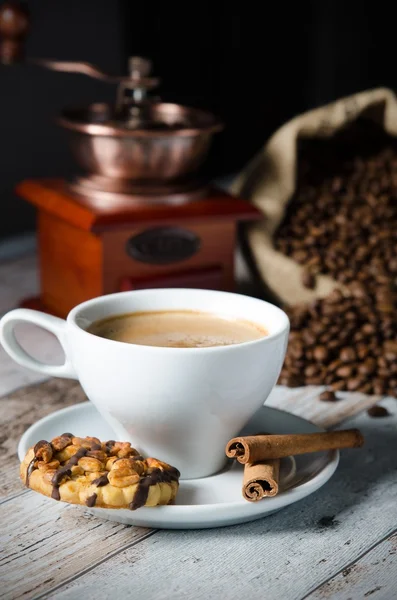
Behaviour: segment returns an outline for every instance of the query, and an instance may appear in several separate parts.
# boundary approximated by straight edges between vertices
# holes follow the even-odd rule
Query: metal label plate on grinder
[[[200,248],[200,238],[191,231],[177,227],[159,227],[146,230],[130,238],[126,244],[126,251],[128,255],[138,261],[151,264],[166,265],[185,260],[197,253]]]

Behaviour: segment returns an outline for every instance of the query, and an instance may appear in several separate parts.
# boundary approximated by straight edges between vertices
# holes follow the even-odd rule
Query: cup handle
[[[5,314],[0,321],[0,341],[6,351],[16,362],[22,366],[41,373],[56,377],[62,377],[66,378],[77,379],[77,375],[67,354],[66,345],[66,321],[57,317],[33,310],[29,309],[15,309]],[[34,324],[45,329],[55,335],[60,343],[65,354],[65,362],[61,365],[48,365],[37,360],[25,352],[18,342],[15,336],[14,329],[17,324],[22,322]]]

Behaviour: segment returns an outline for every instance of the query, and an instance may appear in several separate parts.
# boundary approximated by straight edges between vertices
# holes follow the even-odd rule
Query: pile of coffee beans
[[[330,274],[341,286],[341,290],[334,290],[330,296],[305,306],[296,306],[288,310],[291,322],[290,342],[279,383],[290,386],[327,384],[331,390],[359,391],[370,394],[385,394],[397,397],[397,296],[396,291],[397,269],[397,141],[387,135],[377,126],[365,121],[348,128],[329,141],[312,141],[303,146],[298,164],[297,190],[289,205],[286,215],[275,236],[275,247],[304,266],[302,281],[309,288],[315,288],[317,273]]]
[[[366,284],[384,284],[397,277],[397,143],[380,132],[375,138],[372,129],[367,135],[373,141],[369,149],[367,137],[360,156],[354,155],[358,148],[353,146],[351,141],[338,150],[346,136],[346,132],[337,139],[330,142],[332,148],[318,148],[321,158],[313,151],[312,161],[305,157],[300,161],[297,192],[290,203],[286,216],[275,236],[275,247],[305,267],[302,276],[302,283],[309,288],[316,288],[316,273],[329,274],[343,285],[357,280]]]
[[[397,297],[388,289],[382,289],[382,294],[370,295],[361,283],[357,283],[347,294],[335,289],[327,298],[314,301],[311,305],[295,306],[287,311],[291,324],[289,344],[285,361],[279,380],[280,384],[295,387],[306,385],[327,385],[334,391],[357,391],[369,394],[384,394],[397,397],[397,322],[395,317],[397,306]]]

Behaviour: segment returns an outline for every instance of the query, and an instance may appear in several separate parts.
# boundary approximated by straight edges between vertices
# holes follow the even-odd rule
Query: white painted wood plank
[[[343,451],[340,466],[331,480],[314,495],[270,517],[245,525],[221,529],[178,532],[161,532],[106,562],[106,575],[97,567],[56,592],[56,598],[66,600],[90,596],[100,600],[111,597],[115,589],[119,598],[139,598],[143,600],[178,599],[211,600],[217,598],[236,600],[242,598],[276,600],[300,600],[318,585],[329,579],[379,541],[393,532],[397,521],[397,463],[396,440],[397,414],[395,401],[389,400],[384,403],[394,413],[393,417],[375,420],[365,415],[356,418],[348,425],[361,427],[367,441],[363,449]]]
[[[0,505],[0,519],[2,524],[0,540],[1,551],[0,562],[0,594],[3,599],[31,598],[73,577],[82,570],[100,563],[115,552],[136,543],[151,531],[147,529],[130,527],[96,519],[84,511],[84,507],[75,507],[46,498],[29,490],[25,495],[16,498]]]
[[[353,600],[357,599],[384,600],[391,600],[397,597],[397,532],[381,543],[356,562],[348,567],[308,596],[306,600]]]

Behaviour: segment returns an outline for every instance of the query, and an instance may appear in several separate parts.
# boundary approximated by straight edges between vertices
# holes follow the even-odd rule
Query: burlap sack
[[[397,136],[397,98],[390,89],[380,88],[347,97],[325,106],[303,114],[293,119],[280,128],[270,139],[261,151],[236,178],[231,187],[231,191],[252,202],[263,212],[264,220],[248,226],[243,232],[251,257],[262,280],[276,301],[287,306],[326,296],[339,284],[329,276],[318,275],[316,289],[310,290],[302,286],[301,277],[302,267],[291,259],[277,251],[273,246],[272,238],[284,215],[287,204],[295,190],[297,158],[296,150],[298,137],[309,138],[327,138],[344,125],[364,115],[380,123],[388,133]]]

